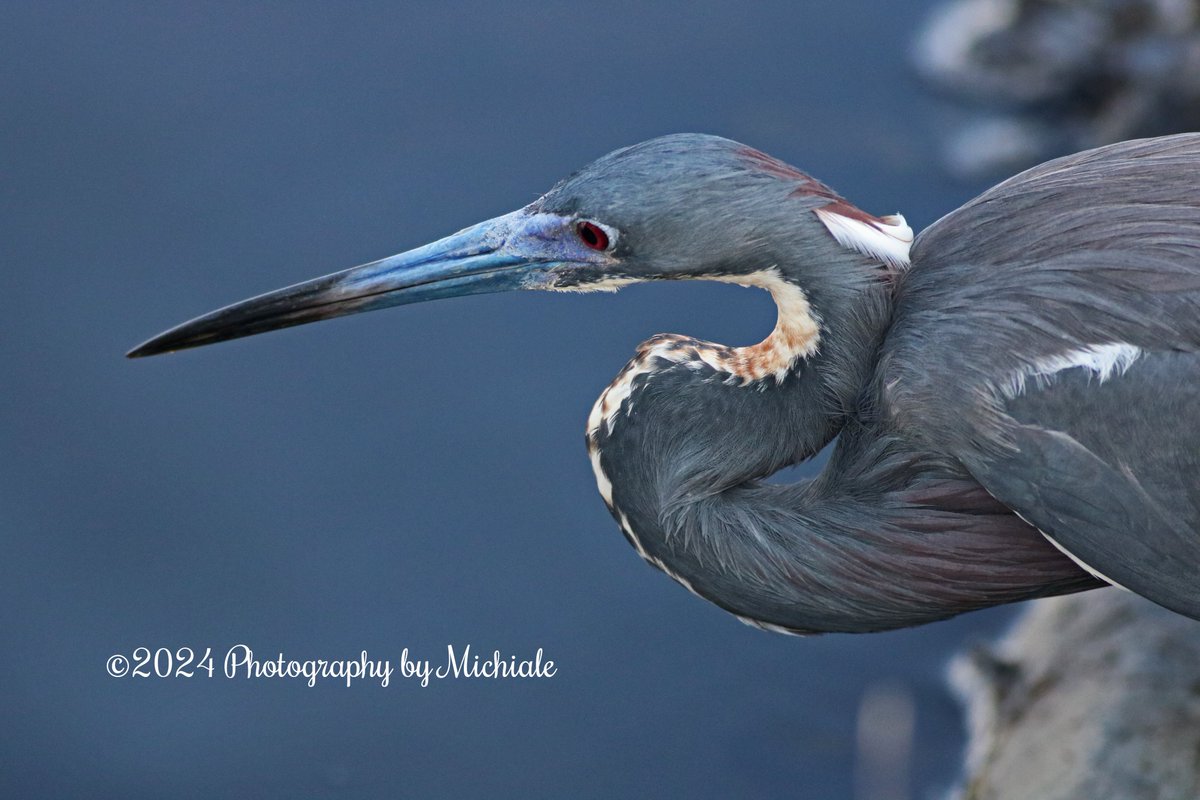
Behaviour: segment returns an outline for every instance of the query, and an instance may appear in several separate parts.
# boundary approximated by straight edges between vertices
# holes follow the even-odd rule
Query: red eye
[[[588,247],[594,250],[603,251],[607,249],[609,245],[609,239],[607,233],[599,226],[593,222],[585,221],[580,221],[576,227],[577,233],[582,242]]]

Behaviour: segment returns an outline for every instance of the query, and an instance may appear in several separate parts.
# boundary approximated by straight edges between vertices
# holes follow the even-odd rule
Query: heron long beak
[[[311,322],[388,307],[448,297],[498,292],[521,288],[537,288],[538,279],[554,267],[563,264],[566,256],[556,244],[553,231],[562,227],[566,220],[555,215],[530,213],[523,210],[489,220],[432,243],[401,254],[254,297],[188,321],[154,337],[126,353],[130,359],[201,346]]]

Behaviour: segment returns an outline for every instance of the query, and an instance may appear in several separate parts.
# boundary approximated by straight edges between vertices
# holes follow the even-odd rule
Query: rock
[[[969,738],[964,785],[952,796],[961,800],[1195,800],[1200,797],[1200,623],[1168,611],[1116,588],[1035,602],[1002,641],[954,660],[950,678],[967,705]]]

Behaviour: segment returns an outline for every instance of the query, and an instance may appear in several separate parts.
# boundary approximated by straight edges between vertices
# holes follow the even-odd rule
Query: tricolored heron
[[[702,279],[764,288],[778,304],[778,323],[764,342],[735,348],[672,334],[649,338],[601,396],[588,418],[586,439],[600,492],[627,539],[643,558],[695,593],[761,628],[788,632],[873,631],[921,624],[987,606],[1117,584],[1187,616],[1200,618],[1200,133],[1110,145],[1044,164],[993,188],[914,237],[902,217],[868,215],[810,176],[750,147],[710,135],[671,135],[615,151],[560,182],[534,203],[409,252],[256,297],[184,323],[137,347],[129,356],[148,356],[378,308],[441,298],[516,289],[596,292],[648,280]],[[817,478],[788,485],[763,481],[772,473],[813,456],[837,436],[831,459]]]

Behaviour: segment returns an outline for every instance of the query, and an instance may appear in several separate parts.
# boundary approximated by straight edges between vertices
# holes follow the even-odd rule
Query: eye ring
[[[582,243],[590,249],[602,252],[608,250],[611,244],[609,235],[605,229],[596,223],[586,220],[581,220],[575,225],[577,235]]]

